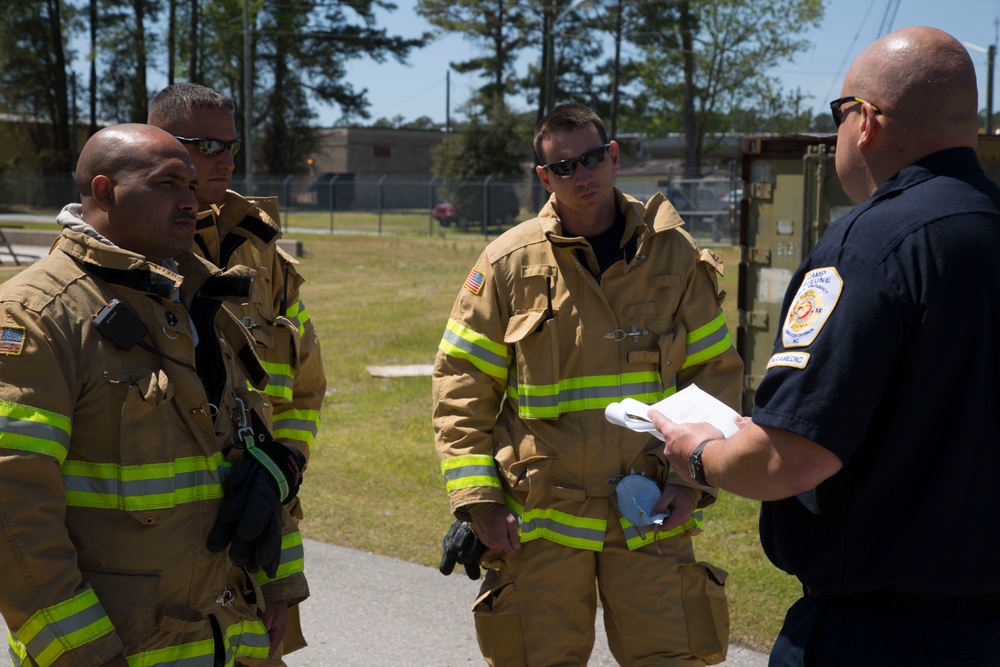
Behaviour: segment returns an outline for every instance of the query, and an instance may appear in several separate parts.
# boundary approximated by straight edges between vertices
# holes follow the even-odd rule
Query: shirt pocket
[[[299,360],[299,334],[296,324],[284,316],[277,318],[272,324],[257,325],[248,329],[256,344],[256,351],[265,369],[270,375],[265,391],[271,404],[286,403],[292,401],[294,380]]]
[[[515,349],[516,384],[519,416],[524,419],[556,419],[561,413],[559,389],[560,369],[560,351],[557,320],[548,309],[516,313],[510,320],[503,341]]]
[[[660,374],[664,389],[668,389],[676,384],[676,376],[680,371],[686,359],[686,329],[682,324],[678,323],[671,317],[663,317],[647,320],[647,327],[657,336],[657,349],[659,357]]]
[[[111,388],[119,418],[117,455],[119,463],[117,480],[94,480],[101,483],[117,482],[116,493],[121,493],[121,506],[131,516],[144,525],[153,526],[163,521],[176,504],[177,460],[181,455],[179,439],[181,435],[173,401],[175,388],[166,372],[161,369],[141,369],[115,374],[104,374]],[[190,453],[184,448],[185,457]]]

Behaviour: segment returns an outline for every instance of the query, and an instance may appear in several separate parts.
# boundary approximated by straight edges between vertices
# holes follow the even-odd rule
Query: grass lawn
[[[430,364],[455,297],[484,244],[481,236],[411,237],[311,234],[295,233],[307,250],[300,269],[306,280],[303,297],[321,336],[328,387],[322,422],[302,496],[306,512],[303,533],[312,538],[434,566],[440,557],[440,539],[452,521],[434,447],[430,416],[430,377],[374,378],[366,370],[367,365]],[[797,596],[797,582],[769,564],[757,541],[757,503],[726,494],[706,513],[706,532],[695,540],[698,556],[728,570],[733,640],[758,649],[768,649],[780,626],[784,611]],[[738,249],[720,249],[728,268],[722,284],[729,295],[725,307],[731,331],[735,331]]]

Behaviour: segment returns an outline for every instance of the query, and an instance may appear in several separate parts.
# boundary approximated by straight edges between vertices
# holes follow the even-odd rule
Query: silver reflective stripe
[[[70,434],[60,428],[47,424],[40,423],[36,421],[14,418],[7,416],[0,416],[0,432],[51,441],[60,444],[64,449],[68,449]]]
[[[491,465],[465,465],[445,470],[443,474],[446,482],[454,481],[466,477],[482,477],[487,476],[498,477],[496,467]]]
[[[503,368],[507,366],[507,357],[494,353],[463,338],[447,328],[443,335],[443,339],[456,348],[489,364]]]
[[[40,628],[36,634],[25,645],[29,655],[41,655],[52,643],[57,643],[65,648],[68,643],[64,638],[73,633],[101,620],[106,618],[106,613],[100,604],[96,602],[69,616],[49,623]]]

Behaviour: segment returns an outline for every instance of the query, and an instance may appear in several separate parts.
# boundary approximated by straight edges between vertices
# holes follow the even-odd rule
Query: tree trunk
[[[698,178],[700,174],[700,152],[698,142],[695,108],[693,34],[693,18],[691,14],[690,0],[682,0],[677,4],[680,12],[680,26],[682,45],[683,73],[684,78],[683,89],[683,113],[686,144],[685,155],[685,178]]]
[[[148,114],[147,61],[144,21],[146,0],[133,0],[133,7],[135,18],[135,29],[134,38],[136,73],[132,86],[130,115],[132,122],[144,123]]]
[[[50,39],[52,50],[52,57],[50,71],[52,85],[51,112],[51,119],[53,135],[53,147],[59,155],[58,164],[53,166],[55,170],[69,170],[75,158],[71,154],[68,84],[65,55],[62,42],[61,0],[48,0],[48,12]]]

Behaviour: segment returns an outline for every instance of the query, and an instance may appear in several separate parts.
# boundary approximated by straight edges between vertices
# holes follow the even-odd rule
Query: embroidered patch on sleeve
[[[25,330],[23,327],[11,326],[0,327],[0,354],[9,355],[20,355],[22,351],[25,337]]]
[[[805,275],[787,315],[782,334],[782,343],[785,348],[805,347],[813,343],[824,325],[832,313],[842,291],[843,281],[834,267],[825,267],[810,271]]]
[[[482,289],[485,277],[483,273],[477,268],[473,268],[470,273],[464,284],[465,288],[475,295],[478,295]]]
[[[803,352],[783,352],[774,354],[769,360],[766,367],[768,369],[779,366],[792,367],[792,368],[803,369],[807,366],[811,354]]]

